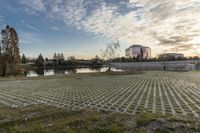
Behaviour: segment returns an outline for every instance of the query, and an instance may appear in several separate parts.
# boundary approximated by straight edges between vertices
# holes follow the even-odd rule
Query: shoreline
[[[39,67],[31,65],[27,66],[18,66],[18,67],[23,69],[27,69],[31,70],[32,68],[32,70],[37,69],[67,69],[70,68],[68,69],[73,68],[96,68],[109,67],[109,65],[84,65],[70,66],[47,66]]]

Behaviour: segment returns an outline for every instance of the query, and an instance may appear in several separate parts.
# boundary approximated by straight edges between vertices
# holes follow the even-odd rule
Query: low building
[[[178,53],[166,53],[159,55],[160,60],[161,59],[168,60],[172,60],[183,59],[184,58],[184,54]]]
[[[148,59],[151,58],[151,49],[148,47],[147,47],[140,45],[133,45],[131,46],[125,50],[126,58],[137,58],[138,57],[144,59],[144,58]]]

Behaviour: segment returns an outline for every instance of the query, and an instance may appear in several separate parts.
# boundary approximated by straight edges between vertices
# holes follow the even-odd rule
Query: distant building
[[[131,46],[125,50],[126,58],[135,58],[133,57],[137,58],[138,57],[144,59],[142,58],[147,58],[147,59],[151,58],[151,49],[149,47],[145,47],[141,45],[133,45]]]
[[[151,59],[151,48],[147,47],[144,47],[142,48],[143,52],[143,58],[149,59],[150,57]]]
[[[159,57],[160,59],[171,60],[183,59],[184,58],[184,54],[178,53],[166,53],[159,55]]]

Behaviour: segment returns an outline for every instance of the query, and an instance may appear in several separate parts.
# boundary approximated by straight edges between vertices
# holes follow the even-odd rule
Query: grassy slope
[[[45,132],[52,133],[60,133],[64,132],[69,133],[74,133],[78,132],[83,133],[119,133],[123,132],[128,133],[137,132],[141,133],[149,131],[160,132],[178,132],[200,131],[199,126],[200,128],[200,123],[194,122],[196,121],[186,119],[163,116],[158,116],[151,114],[138,114],[133,116],[129,115],[109,112],[100,112],[85,110],[75,111],[71,111],[62,109],[58,109],[54,107],[49,107],[41,105],[37,105],[29,107],[18,109],[20,108],[16,108],[0,107],[0,133],[7,133],[28,132],[37,133]]]
[[[142,74],[145,72],[139,71],[137,72],[105,72],[97,73],[99,72],[95,73],[80,73],[65,75],[61,75],[63,74],[59,75],[47,76],[31,77],[27,77],[23,75],[16,76],[12,76],[0,77],[0,81],[5,81],[20,80],[37,80],[57,78],[75,78],[90,77],[106,76],[108,75],[110,76],[123,75],[121,76],[126,75],[138,74]]]

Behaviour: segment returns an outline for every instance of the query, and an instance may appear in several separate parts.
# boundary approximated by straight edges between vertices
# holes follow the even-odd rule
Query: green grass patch
[[[147,126],[150,122],[154,121],[159,117],[153,114],[147,113],[143,113],[145,114],[141,114],[137,117],[136,121],[139,127],[143,126]]]

